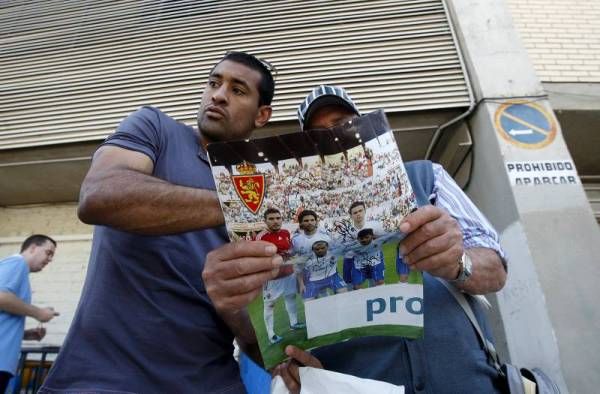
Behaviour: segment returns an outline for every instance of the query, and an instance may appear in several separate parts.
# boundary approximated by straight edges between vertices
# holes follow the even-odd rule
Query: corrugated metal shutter
[[[310,88],[322,82],[345,85],[364,111],[379,108],[395,111],[464,107],[469,103],[468,92],[442,0],[322,1],[150,1],[93,1],[87,2],[41,1],[4,1],[0,7],[0,81],[2,93],[0,100],[0,149],[6,149],[102,139],[112,131],[121,118],[141,105],[155,105],[181,121],[194,125],[196,109],[209,68],[227,50],[245,50],[270,60],[278,69],[277,91],[274,103],[274,121],[295,119],[295,108]]]
[[[583,183],[584,189],[590,203],[592,210],[597,221],[600,225],[600,179],[596,178],[597,182],[593,182]]]

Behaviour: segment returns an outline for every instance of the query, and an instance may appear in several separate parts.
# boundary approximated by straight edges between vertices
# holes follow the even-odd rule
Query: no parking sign
[[[557,132],[557,124],[553,116],[548,111],[538,104],[529,102],[510,102],[501,105],[496,112],[495,117],[495,126],[500,135],[506,140],[512,144],[527,149],[538,149],[546,146],[554,140]]]

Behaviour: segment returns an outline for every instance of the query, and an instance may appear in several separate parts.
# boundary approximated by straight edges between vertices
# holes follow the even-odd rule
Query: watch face
[[[459,283],[461,283],[467,280],[471,275],[472,270],[471,272],[472,263],[469,256],[465,253],[464,252],[459,261],[460,269],[459,275],[458,276],[455,280],[451,280],[450,282]]]
[[[472,272],[472,262],[469,256],[465,253],[463,255],[463,269],[460,276],[464,277],[464,279],[465,279],[471,276]]]

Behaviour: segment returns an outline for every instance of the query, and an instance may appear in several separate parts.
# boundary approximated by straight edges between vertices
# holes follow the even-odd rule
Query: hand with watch
[[[457,260],[460,264],[458,276],[471,273],[470,259],[468,264],[463,264],[468,259],[464,253],[463,240],[463,234],[458,222],[445,211],[435,206],[430,205],[422,207],[406,216],[400,226],[400,231],[407,235],[400,243],[400,249],[404,260],[412,269],[425,272],[446,280],[457,280]],[[468,272],[462,267],[468,266]]]
[[[455,284],[461,284],[467,281],[471,277],[472,273],[472,263],[471,259],[465,250],[458,261],[459,269],[458,275],[455,279],[449,280],[450,283]]]
[[[470,246],[467,254],[464,247],[463,234],[458,222],[445,211],[438,207],[429,205],[422,207],[406,216],[400,226],[400,231],[407,235],[400,243],[400,251],[403,256],[403,260],[414,270],[425,272],[450,282],[461,290],[471,294],[485,294],[497,291],[503,287],[506,280],[506,267],[496,250],[481,246]]]

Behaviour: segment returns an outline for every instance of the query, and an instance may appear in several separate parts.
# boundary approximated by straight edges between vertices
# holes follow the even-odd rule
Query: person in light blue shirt
[[[41,308],[31,304],[31,291],[28,273],[41,271],[46,265],[52,261],[56,247],[56,242],[48,236],[36,234],[29,237],[22,244],[20,254],[13,255],[0,260],[0,393],[4,393],[10,379],[16,372],[22,339],[40,341],[45,335],[45,329],[41,327],[34,329],[24,330],[26,316],[32,317],[41,322],[46,322],[59,314],[50,307]]]

